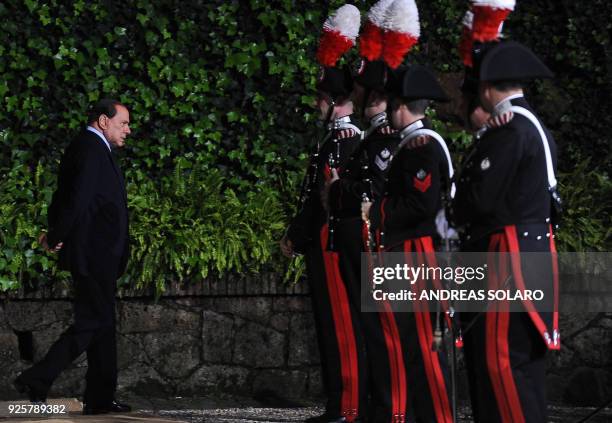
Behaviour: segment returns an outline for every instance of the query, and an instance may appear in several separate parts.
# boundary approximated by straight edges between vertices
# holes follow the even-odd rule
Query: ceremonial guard
[[[350,305],[346,288],[339,270],[339,258],[335,248],[335,220],[329,213],[327,206],[327,188],[333,179],[341,175],[348,159],[360,142],[361,134],[352,117],[353,105],[350,96],[353,86],[352,76],[348,67],[336,67],[338,59],[355,44],[360,25],[360,14],[357,8],[351,5],[344,5],[325,21],[316,58],[321,65],[321,75],[317,84],[317,107],[326,127],[325,136],[315,146],[303,185],[298,210],[281,242],[281,249],[288,257],[300,252],[305,255],[322,367],[322,374],[327,400],[324,414],[307,420],[311,422],[350,422],[358,420],[361,414],[360,405],[365,402],[365,366],[358,364],[365,362],[364,349],[357,347],[364,342],[357,338],[361,332],[355,329],[355,310]]]
[[[552,137],[523,96],[523,84],[531,79],[552,77],[551,71],[526,47],[513,41],[488,41],[496,36],[500,24],[513,6],[515,2],[490,2],[473,2],[474,22],[473,26],[474,38],[473,68],[478,80],[479,101],[484,110],[492,115],[459,176],[453,210],[456,222],[463,228],[463,251],[489,252],[488,289],[542,289],[547,297],[545,307],[537,307],[531,300],[522,300],[524,312],[510,313],[508,302],[493,302],[481,313],[463,315],[465,352],[475,422],[546,422],[545,373],[545,354],[548,349],[559,349],[557,278],[553,221],[560,208],[560,201],[556,189],[556,146]],[[534,273],[520,252],[549,252],[547,263]]]
[[[399,130],[400,143],[392,158],[384,194],[368,207],[363,208],[369,219],[378,251],[414,253],[405,255],[410,266],[425,264],[436,267],[434,252],[434,239],[437,235],[436,217],[442,208],[445,195],[450,195],[451,187],[450,181],[452,164],[444,141],[440,135],[433,131],[424,114],[430,100],[446,101],[447,97],[430,71],[417,64],[396,71],[390,84],[391,90],[390,114],[393,127]],[[402,359],[395,362],[405,368],[400,372],[403,383],[403,391],[408,401],[406,413],[415,417],[417,421],[452,422],[452,414],[446,384],[446,361],[442,352],[432,350],[435,320],[430,313],[430,306],[416,301],[412,313],[395,313],[395,319],[401,341]],[[425,287],[424,281],[418,281],[415,288],[422,291]]]
[[[368,392],[370,401],[359,406],[361,414],[367,414],[368,420],[381,422],[402,421],[407,401],[401,401],[400,386],[397,376],[397,371],[392,368],[394,354],[401,356],[401,341],[392,317],[363,311],[361,301],[363,293],[361,287],[361,253],[374,247],[369,242],[368,229],[361,216],[361,206],[363,202],[369,203],[382,194],[392,154],[399,142],[396,131],[391,128],[387,119],[385,85],[388,67],[381,58],[387,11],[393,0],[382,0],[375,4],[368,13],[364,29],[359,38],[359,45],[362,62],[355,80],[354,98],[362,107],[362,115],[369,123],[369,128],[362,133],[362,142],[349,160],[341,176],[331,184],[329,194],[330,214],[335,220],[335,246],[339,254],[339,267],[353,308],[359,320],[353,329],[361,331],[355,338],[365,343],[358,346],[366,352],[367,360],[357,363],[363,367],[362,373],[368,374]],[[394,331],[389,328],[390,322],[394,325]]]
[[[390,98],[388,113],[393,127],[398,131],[397,147],[392,150],[388,160],[385,164],[384,183],[379,186],[378,193],[362,204],[363,217],[369,224],[373,248],[379,252],[417,252],[418,259],[433,265],[434,239],[436,235],[436,217],[442,208],[443,194],[450,191],[451,161],[442,137],[431,129],[424,115],[430,100],[448,100],[431,72],[422,66],[414,65],[397,69],[408,51],[417,41],[419,36],[418,12],[413,1],[398,0],[392,3],[387,12],[382,58],[389,67],[384,99]],[[377,417],[375,421],[401,421],[452,422],[452,413],[446,386],[446,367],[444,355],[432,349],[435,322],[427,304],[411,313],[396,313],[390,304],[382,302],[378,313],[379,329],[367,333],[369,350],[379,355],[369,358],[380,367],[387,367],[378,377],[383,395],[376,399],[387,413],[387,419]],[[386,345],[386,361],[375,345],[382,336]],[[376,63],[368,63],[365,70],[375,69]],[[376,100],[376,95],[370,95],[370,101]]]
[[[473,135],[473,141],[472,148],[464,158],[454,178],[460,178],[466,162],[470,162],[471,158],[476,152],[476,146],[482,136],[488,129],[487,123],[491,114],[484,110],[480,102],[478,94],[478,79],[473,67],[474,34],[473,29],[474,13],[469,9],[464,16],[462,23],[462,34],[459,46],[459,54],[462,59],[465,71],[464,78],[461,88],[461,104],[460,113],[465,126]],[[464,350],[464,359],[468,372],[468,385],[472,402],[473,415],[478,418],[476,388],[479,384],[473,369],[482,358],[474,354],[469,341],[466,347],[462,336],[465,332],[470,342],[471,330],[479,314],[464,312],[455,318],[455,322],[459,321],[459,324],[454,326],[456,336]],[[480,18],[476,35],[480,42],[498,40],[501,35],[501,28],[509,10],[506,11],[495,21],[485,25],[488,21]],[[451,219],[454,211],[451,204],[449,208]],[[464,242],[461,249],[464,251],[468,248]],[[499,24],[499,31],[495,31],[495,26]],[[480,17],[481,9],[476,9]],[[489,26],[493,26],[490,31]]]
[[[414,1],[400,0],[381,0],[368,11],[367,20],[359,40],[362,62],[355,82],[354,99],[362,104],[363,116],[369,123],[369,128],[362,133],[362,143],[349,160],[341,176],[331,184],[329,193],[330,213],[335,222],[335,246],[339,254],[339,266],[352,306],[359,312],[362,296],[370,292],[361,288],[361,253],[375,248],[367,219],[362,220],[362,207],[365,211],[373,201],[379,201],[384,195],[392,157],[400,142],[397,131],[392,128],[387,117],[387,94],[385,87],[389,71],[400,64],[408,51],[416,42],[419,35],[418,12]],[[358,363],[369,367],[368,387],[370,398],[368,413],[369,422],[402,422],[426,416],[430,421],[435,417],[425,410],[417,393],[409,397],[409,392],[420,383],[418,379],[421,375],[416,368],[424,364],[412,358],[415,352],[420,357],[421,351],[409,351],[402,345],[403,339],[414,336],[414,321],[408,314],[396,315],[388,303],[382,303],[377,312],[361,312],[357,314],[360,320],[353,328],[363,331],[355,339],[364,339],[368,363]]]

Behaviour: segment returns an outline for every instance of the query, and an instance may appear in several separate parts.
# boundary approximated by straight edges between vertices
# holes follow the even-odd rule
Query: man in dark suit
[[[128,109],[118,101],[105,99],[95,104],[89,113],[87,129],[72,141],[65,151],[61,161],[57,188],[48,211],[48,233],[41,235],[39,241],[47,251],[58,252],[60,267],[71,272],[74,283],[74,324],[63,333],[40,362],[23,372],[15,381],[16,390],[28,394],[31,401],[45,401],[49,388],[60,373],[83,352],[87,351],[88,367],[84,397],[84,414],[131,411],[129,407],[114,400],[117,378],[115,323],[115,299],[116,281],[124,272],[128,257],[128,223],[127,200],[124,180],[112,150],[124,146],[126,137],[130,134]]]

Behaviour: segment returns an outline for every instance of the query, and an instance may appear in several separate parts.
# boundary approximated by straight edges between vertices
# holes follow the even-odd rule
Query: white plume
[[[335,13],[327,18],[323,26],[325,30],[341,32],[340,33],[354,42],[359,34],[360,22],[360,12],[354,5],[346,4],[338,9]]]
[[[372,6],[368,12],[367,16],[368,20],[378,27],[382,27],[384,23],[386,16],[387,11],[390,6],[395,0],[380,0]]]
[[[417,6],[414,0],[395,0],[387,11],[387,17],[383,26],[385,30],[396,32],[407,33],[414,37],[418,38],[420,35],[420,25]]]
[[[467,27],[468,29],[472,29],[473,23],[473,19],[474,15],[472,11],[468,10],[466,12],[462,21],[463,26]]]
[[[499,9],[514,10],[516,2],[515,0],[472,0],[472,5],[482,7],[487,7],[493,9]]]

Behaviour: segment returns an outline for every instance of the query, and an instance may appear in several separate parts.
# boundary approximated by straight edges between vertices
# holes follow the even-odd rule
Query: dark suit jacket
[[[58,180],[58,187],[54,194],[48,213],[48,242],[51,248],[60,242],[64,243],[59,255],[61,268],[85,276],[102,273],[114,280],[124,273],[129,253],[128,244],[128,223],[127,200],[124,180],[116,160],[103,141],[98,135],[86,130],[71,142],[65,151],[61,161]]]

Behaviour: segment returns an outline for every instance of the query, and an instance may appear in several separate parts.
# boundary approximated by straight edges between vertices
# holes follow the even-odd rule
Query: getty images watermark
[[[393,267],[381,266],[372,267],[372,281],[373,285],[372,296],[375,301],[478,301],[514,301],[519,300],[542,301],[544,297],[544,291],[540,289],[530,290],[532,289],[516,290],[499,288],[485,289],[459,289],[451,284],[462,285],[467,282],[484,281],[487,276],[487,263],[477,267],[430,266],[423,264],[414,267],[405,263],[397,264]],[[397,291],[386,292],[382,285],[389,281],[402,281],[410,285],[409,289],[404,288]],[[416,290],[413,285],[417,285]]]
[[[525,311],[527,306],[541,312],[565,311],[570,312],[612,312],[612,278],[611,273],[612,253],[552,253],[548,252],[526,253],[402,253],[362,254],[361,288],[362,311],[371,312],[380,311],[383,303],[395,311],[406,312],[429,310],[436,311],[440,303],[451,304],[455,311],[478,312],[496,310],[515,312]]]

